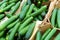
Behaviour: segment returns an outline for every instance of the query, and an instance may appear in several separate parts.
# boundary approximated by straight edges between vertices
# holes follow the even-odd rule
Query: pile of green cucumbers
[[[36,23],[37,20],[39,20],[39,21],[43,21],[44,18],[48,10],[48,7],[46,5],[42,5],[42,2],[47,2],[48,0],[34,0],[32,1],[32,0],[27,0],[27,2],[24,3],[23,6],[22,6],[21,11],[16,14],[15,14],[16,12],[19,8],[21,4],[22,0],[3,0],[0,2],[0,40],[29,40],[30,37],[31,37],[32,33],[33,33],[34,27],[35,27]],[[41,31],[39,31],[36,33],[36,37],[35,40],[51,40],[51,38],[53,37],[54,34],[56,33],[57,29],[55,28],[52,29],[50,28],[46,30],[46,32],[42,34],[42,32]],[[60,21],[59,21],[59,12],[60,12],[60,9],[58,9],[58,11],[57,11],[57,8],[53,10],[53,13],[52,13],[51,23],[53,26],[57,26],[58,25],[58,27],[60,27],[60,25],[59,25]],[[57,34],[57,36],[54,38],[54,40],[59,40],[60,39],[59,35],[60,36],[60,33],[59,34]],[[6,21],[2,23],[2,21],[4,21],[3,19],[6,17],[8,18]],[[56,14],[57,14],[57,21],[55,20],[56,19]],[[58,13],[57,12],[58,12]]]

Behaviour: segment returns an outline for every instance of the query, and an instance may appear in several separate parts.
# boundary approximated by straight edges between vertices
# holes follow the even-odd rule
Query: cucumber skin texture
[[[19,19],[17,19],[17,20],[7,26],[7,29],[11,29],[15,24],[19,22]]]
[[[34,4],[31,4],[31,5],[26,15],[26,16],[30,15],[34,7]]]
[[[25,36],[25,39],[29,39],[32,34],[33,31],[35,26],[36,22],[32,22],[34,23],[31,23],[29,28]]]
[[[51,22],[52,26],[55,26],[55,20],[57,12],[57,8],[55,8],[52,13]]]
[[[36,40],[41,40],[41,32],[39,30],[36,35]]]
[[[2,9],[6,7],[7,6],[7,2],[3,3],[0,7],[0,9]]]
[[[53,28],[49,34],[48,34],[44,40],[49,40],[54,34],[57,30],[56,28]]]
[[[26,15],[27,12],[29,8],[29,5],[25,6],[25,8],[21,11],[20,15],[19,19],[20,17],[20,20],[23,20]]]
[[[59,7],[57,14],[57,23],[59,29],[60,27],[60,9]]]
[[[6,27],[8,25],[16,19],[17,19],[19,15],[15,15],[17,16],[13,16],[7,20],[7,21],[0,25],[0,31],[4,30]]]
[[[54,40],[60,40],[60,33],[58,34],[57,35]]]
[[[13,40],[15,34],[19,27],[20,23],[21,22],[17,23],[12,31],[9,36],[8,40]]]
[[[15,3],[11,3],[11,4],[4,8],[0,10],[0,14],[1,12],[5,12],[5,11],[10,9],[14,4],[15,6]]]
[[[16,11],[19,7],[20,6],[20,2],[21,1],[17,2],[17,4],[13,6],[10,10],[10,13],[5,15],[9,18],[10,18]]]
[[[28,25],[22,29],[19,33],[21,35],[25,35],[26,31],[27,32],[30,25]]]
[[[47,6],[42,6],[40,9],[30,15],[29,15],[26,17],[25,17],[23,21],[24,21],[28,18],[32,16],[32,17],[36,17],[36,16],[41,14],[41,11],[42,13],[45,9],[46,11]]]
[[[51,30],[50,28],[46,30],[46,31],[42,36],[41,40],[45,40],[43,39],[48,35]]]
[[[20,33],[21,28],[22,29],[27,25],[33,20],[33,17],[28,18],[24,23],[22,23],[18,30]]]
[[[4,14],[0,14],[0,21],[5,15]]]

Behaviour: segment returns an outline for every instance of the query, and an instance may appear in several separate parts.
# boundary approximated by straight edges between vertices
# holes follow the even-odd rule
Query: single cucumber
[[[2,9],[6,7],[7,6],[7,2],[3,3],[0,7],[0,9]]]
[[[11,3],[11,4],[4,8],[0,10],[0,14],[1,12],[5,12],[5,11],[10,9],[14,4],[15,6],[15,3]]]
[[[55,40],[60,40],[60,33],[58,34],[57,35],[54,39]]]
[[[21,11],[20,16],[20,20],[23,20],[26,15],[27,12],[29,8],[29,5],[25,6],[25,8]]]
[[[17,19],[17,20],[13,22],[7,26],[7,29],[11,29],[15,24],[19,22],[19,19]]]
[[[28,25],[22,29],[19,33],[21,35],[25,35],[28,30],[28,29],[30,26],[30,24]]]
[[[10,13],[6,14],[6,16],[11,17],[16,11],[19,7],[20,5],[20,1],[15,4],[17,5],[15,5],[11,8]]]
[[[0,14],[0,21],[5,15],[4,14]]]
[[[36,40],[41,40],[41,36],[42,36],[40,31],[38,31],[36,35]]]
[[[55,20],[57,12],[57,8],[55,8],[52,13],[51,22],[52,26],[55,26]]]
[[[41,40],[45,40],[43,39],[48,35],[51,30],[50,28],[46,30],[46,31],[42,36]]]
[[[26,39],[29,39],[31,36],[35,26],[36,22],[32,22],[34,23],[31,23],[29,28],[25,36]]]
[[[34,4],[31,4],[31,5],[26,15],[26,16],[30,15],[34,7]]]
[[[9,36],[8,40],[13,40],[15,34],[19,27],[20,23],[21,22],[17,23],[12,31]]]
[[[28,18],[32,16],[35,17],[38,15],[42,14],[40,13],[46,10],[47,6],[42,6],[40,9],[30,15],[29,15],[26,17],[25,17],[23,21],[24,21]]]
[[[2,24],[0,24],[0,31],[5,29],[7,26],[8,25],[16,19],[17,19],[19,15],[18,14],[14,16],[13,16],[7,20],[5,20],[7,21]]]
[[[19,30],[19,33],[21,29],[22,29],[27,25],[33,20],[33,17],[28,18],[25,22],[23,22],[19,28],[18,32]]]
[[[60,28],[60,9],[59,7],[57,14],[57,20],[58,28]]]
[[[4,30],[0,32],[0,37],[3,36],[3,35],[5,31]]]
[[[44,40],[50,40],[51,37],[56,33],[57,29],[55,28],[53,28],[50,33],[46,36]]]

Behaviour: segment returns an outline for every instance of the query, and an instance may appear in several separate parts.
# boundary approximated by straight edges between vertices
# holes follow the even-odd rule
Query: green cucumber
[[[6,16],[11,17],[16,11],[19,7],[20,6],[20,2],[21,1],[17,2],[17,4],[12,7],[10,11],[10,13],[6,14]]]
[[[25,36],[26,39],[29,39],[31,36],[35,26],[36,22],[32,22],[34,23],[31,23],[29,28]]]
[[[29,5],[25,6],[25,8],[21,11],[20,16],[20,20],[23,20],[26,15],[27,12],[29,8]]]
[[[10,9],[14,4],[15,6],[15,3],[11,3],[11,4],[4,8],[0,10],[0,13],[5,12],[5,11]]]
[[[21,35],[25,35],[28,30],[30,26],[30,24],[28,25],[22,29],[19,33]]]
[[[5,15],[4,14],[0,14],[0,21]]]
[[[24,21],[28,18],[32,16],[35,17],[38,15],[42,14],[40,13],[46,10],[47,6],[42,6],[40,9],[30,15],[29,15],[26,17],[25,17],[23,21]]]
[[[36,40],[41,40],[41,36],[42,36],[40,31],[38,31],[36,35]]]
[[[22,29],[27,25],[33,20],[33,17],[28,18],[25,22],[23,22],[19,28],[18,32],[19,30],[19,33],[21,29]]]
[[[55,20],[57,12],[57,8],[55,8],[52,13],[51,22],[52,26],[55,26]]]
[[[14,36],[18,29],[20,24],[20,23],[21,22],[17,23],[12,31],[9,36],[8,40],[13,40]]]
[[[54,39],[55,40],[60,40],[60,33],[58,34],[57,35]]]
[[[46,30],[46,31],[42,36],[41,40],[45,40],[43,39],[48,35],[51,30],[50,28]]]
[[[6,7],[7,6],[7,2],[3,3],[0,7],[0,9],[2,9]]]
[[[31,4],[31,5],[26,15],[26,16],[30,15],[34,7],[34,4]]]
[[[14,16],[13,16],[7,20],[7,21],[2,24],[0,24],[0,31],[5,29],[7,26],[8,25],[16,19],[17,19],[19,15],[18,14]]]
[[[53,28],[47,36],[46,36],[44,40],[50,40],[51,37],[56,33],[57,29],[55,28]]]
[[[25,2],[22,7],[22,10],[21,11],[24,9],[27,4],[27,2]]]
[[[57,14],[57,23],[59,29],[60,27],[60,9],[59,7]]]
[[[18,0],[10,0],[9,3],[10,4],[11,3],[18,2]]]
[[[7,26],[7,29],[11,29],[15,24],[19,22],[19,19],[17,19],[17,20],[13,22]]]

